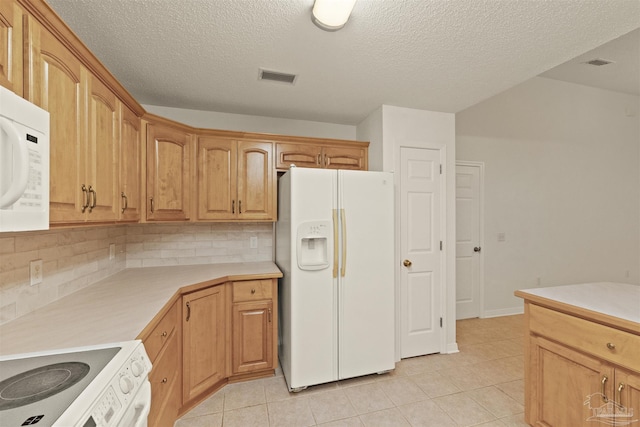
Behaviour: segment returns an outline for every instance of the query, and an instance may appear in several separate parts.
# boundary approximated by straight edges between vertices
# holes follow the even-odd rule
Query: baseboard
[[[459,351],[458,347],[457,342],[452,342],[454,343],[448,343],[446,347],[446,354],[449,354],[458,353]]]
[[[524,313],[524,309],[523,305],[518,307],[513,307],[504,309],[490,310],[485,310],[481,318],[488,318],[505,316],[522,314]]]

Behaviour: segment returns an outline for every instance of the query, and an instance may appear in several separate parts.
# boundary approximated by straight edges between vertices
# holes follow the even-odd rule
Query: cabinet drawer
[[[181,388],[178,382],[180,370],[179,368],[179,350],[177,334],[171,334],[165,348],[161,353],[149,374],[149,380],[151,384],[151,394],[152,398],[151,411],[149,416],[150,426],[157,425],[165,425],[155,420],[164,419],[175,421],[178,410],[181,406],[180,393]]]
[[[576,349],[599,357],[624,367],[640,372],[640,336],[636,335],[593,322],[562,313],[535,305],[529,303],[529,313],[530,331]]]
[[[257,280],[249,281],[233,282],[233,302],[263,300],[272,298],[272,279],[267,280]]]
[[[166,315],[162,319],[156,327],[144,341],[144,346],[151,361],[153,364],[160,351],[170,337],[174,334],[178,320],[177,308],[177,304],[174,304]]]

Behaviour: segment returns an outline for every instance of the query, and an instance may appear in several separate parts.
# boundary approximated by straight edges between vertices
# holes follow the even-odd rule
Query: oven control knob
[[[122,376],[119,383],[121,391],[125,394],[127,394],[133,389],[134,385],[132,380],[127,376]]]
[[[138,377],[144,373],[144,365],[138,361],[136,360],[131,363],[131,371],[135,377]]]

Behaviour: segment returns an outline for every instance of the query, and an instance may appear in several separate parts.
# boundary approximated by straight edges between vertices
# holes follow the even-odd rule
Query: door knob
[[[481,252],[481,247],[474,247],[474,252]]]
[[[406,267],[410,267],[412,264],[413,263],[409,260],[405,259],[403,262],[403,265]]]

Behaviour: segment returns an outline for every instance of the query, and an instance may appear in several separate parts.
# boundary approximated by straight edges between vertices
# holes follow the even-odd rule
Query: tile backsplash
[[[0,234],[0,324],[5,323],[124,269],[150,266],[212,263],[273,261],[273,225],[269,223],[209,223],[205,224],[141,224],[121,226],[72,228],[36,232]],[[31,287],[29,273],[30,261],[43,260],[43,282]],[[111,244],[115,245],[115,256],[111,260],[109,255]],[[252,237],[257,238],[257,247],[252,249],[250,242]]]

